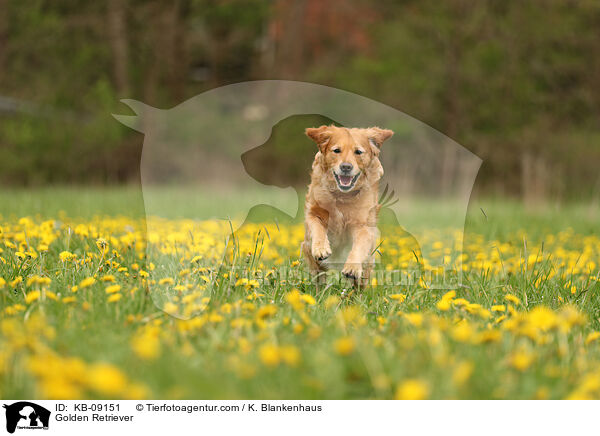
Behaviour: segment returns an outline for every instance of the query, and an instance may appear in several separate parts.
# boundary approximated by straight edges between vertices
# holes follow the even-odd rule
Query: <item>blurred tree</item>
[[[126,0],[108,0],[107,9],[107,25],[112,54],[113,70],[113,78],[116,90],[120,95],[127,95],[130,91],[128,67],[129,58],[128,49],[127,31],[126,26],[127,22],[126,9]]]
[[[478,182],[489,190],[505,193],[521,194],[528,198],[563,192],[575,193],[578,188],[588,189],[589,176],[581,176],[590,172],[593,160],[581,160],[575,173],[566,173],[565,162],[584,130],[597,137],[599,131],[597,62],[592,60],[593,69],[586,60],[592,53],[599,54],[600,3],[551,0],[541,5],[535,2],[521,3],[490,0],[475,3],[453,0],[441,3],[429,0],[409,2],[383,2],[378,10],[382,19],[370,29],[374,43],[370,53],[356,52],[342,69],[330,64],[313,65],[309,77],[313,80],[375,97],[426,122],[475,152],[485,160]],[[584,146],[590,157],[595,156],[598,148]]]
[[[527,199],[560,195],[599,195],[600,177],[596,168],[600,153],[600,3],[594,0],[548,0],[541,2],[403,0],[372,2],[365,0],[274,0],[109,0],[100,3],[81,0],[0,0],[0,135],[0,182],[5,183],[124,182],[137,178],[142,136],[120,126],[109,114],[123,111],[119,98],[136,98],[156,107],[170,107],[211,88],[240,81],[269,78],[312,81],[352,91],[389,104],[433,126],[481,156],[485,162],[477,183],[486,192],[520,195]]]

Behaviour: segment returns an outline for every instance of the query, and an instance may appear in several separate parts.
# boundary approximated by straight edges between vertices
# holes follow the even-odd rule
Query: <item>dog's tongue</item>
[[[348,176],[340,175],[339,178],[341,185],[345,186],[349,186],[351,184],[352,180],[352,176]]]

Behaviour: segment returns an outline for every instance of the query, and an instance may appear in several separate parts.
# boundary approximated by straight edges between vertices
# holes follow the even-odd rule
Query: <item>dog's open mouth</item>
[[[351,190],[354,186],[357,180],[360,175],[360,172],[354,176],[348,175],[339,175],[334,172],[334,176],[336,180],[338,186],[341,191],[347,191]]]

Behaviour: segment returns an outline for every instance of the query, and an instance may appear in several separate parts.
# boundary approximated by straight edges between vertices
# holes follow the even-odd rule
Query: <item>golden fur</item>
[[[332,260],[341,255],[344,263],[342,273],[357,283],[368,283],[368,279],[374,263],[373,256],[378,236],[377,219],[380,207],[378,201],[379,180],[383,175],[383,169],[378,157],[382,143],[393,135],[392,131],[375,127],[367,128],[345,128],[332,125],[306,129],[306,134],[317,143],[319,149],[312,164],[311,181],[306,198],[305,211],[305,238],[302,244],[302,252],[308,266],[313,273],[325,271]],[[354,183],[347,185],[350,176]],[[350,248],[345,257],[344,248]],[[352,165],[352,171],[348,170],[348,164]],[[346,173],[341,169],[346,167]]]

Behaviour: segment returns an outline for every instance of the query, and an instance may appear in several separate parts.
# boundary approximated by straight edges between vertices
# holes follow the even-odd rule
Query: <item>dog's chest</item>
[[[348,255],[352,246],[352,236],[348,227],[348,222],[340,210],[335,210],[329,217],[327,232],[329,242],[332,249],[332,255],[325,261],[325,265],[330,268],[341,267]]]
[[[336,208],[332,211],[330,211],[327,228],[328,232],[328,237],[330,241],[333,245],[338,245],[341,243],[345,236],[349,236],[347,227],[348,219],[344,215],[339,209]]]

